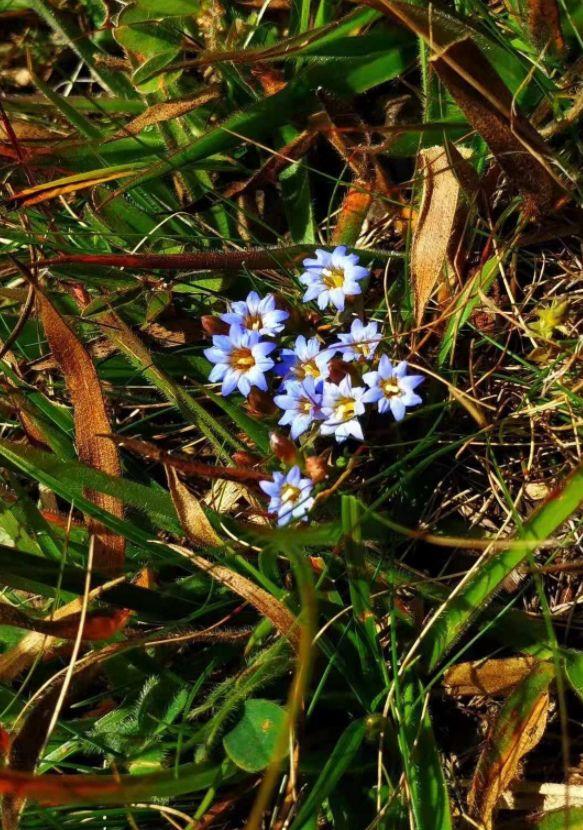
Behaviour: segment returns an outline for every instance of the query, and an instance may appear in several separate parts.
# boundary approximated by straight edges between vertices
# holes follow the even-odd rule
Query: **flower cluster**
[[[278,423],[290,427],[290,437],[295,441],[317,425],[320,436],[333,435],[339,444],[349,438],[364,441],[361,419],[365,414],[366,405],[370,404],[382,415],[390,413],[396,421],[401,421],[409,408],[423,403],[415,391],[424,379],[421,375],[409,374],[406,360],[394,364],[386,354],[376,353],[383,336],[377,323],[354,318],[348,331],[337,333],[337,341],[325,344],[316,336],[310,338],[300,335],[274,356],[277,346],[273,339],[284,335],[288,312],[277,307],[277,300],[271,293],[262,298],[252,291],[244,301],[234,302],[220,318],[228,332],[214,335],[212,347],[204,351],[213,366],[208,380],[221,383],[221,394],[228,395],[237,390],[247,398],[253,387],[268,392],[267,372],[271,372],[279,378],[279,388],[273,398],[275,405],[283,411]],[[339,245],[331,252],[316,249],[315,258],[304,259],[304,270],[299,279],[305,290],[303,302],[315,300],[321,311],[329,307],[344,313],[347,300],[362,293],[361,282],[369,276],[368,270],[358,264],[358,257]],[[270,498],[269,511],[277,515],[278,524],[284,525],[293,519],[305,519],[313,502],[311,480],[301,477],[300,467],[294,466],[287,474],[275,473],[272,481],[260,484]]]

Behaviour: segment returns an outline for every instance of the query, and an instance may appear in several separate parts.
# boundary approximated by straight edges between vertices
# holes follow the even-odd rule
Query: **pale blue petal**
[[[230,368],[226,373],[224,377],[221,389],[221,393],[223,396],[227,396],[231,394],[237,387],[240,373]]]
[[[390,398],[389,403],[390,409],[396,421],[400,421],[404,418],[406,413],[406,409],[404,404],[400,397],[394,397]]]

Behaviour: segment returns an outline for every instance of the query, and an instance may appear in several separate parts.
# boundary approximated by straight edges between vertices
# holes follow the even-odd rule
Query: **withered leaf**
[[[518,772],[521,759],[537,745],[543,736],[547,723],[549,700],[548,688],[556,673],[552,663],[538,663],[510,695],[490,728],[488,737],[475,771],[468,797],[469,815],[488,830],[492,827],[494,811],[501,797]]]
[[[196,108],[216,99],[220,93],[219,86],[210,86],[198,95],[186,100],[162,102],[154,104],[145,111],[133,119],[108,140],[110,141],[129,136],[137,135],[146,127],[165,122],[184,115]]]
[[[187,558],[211,577],[227,587],[248,602],[261,614],[269,619],[277,630],[290,641],[295,650],[299,650],[301,629],[301,625],[291,612],[276,598],[250,580],[227,567],[211,562],[181,545],[169,544],[168,547]]]
[[[80,174],[75,175],[29,187],[14,194],[10,201],[20,206],[30,206],[41,203],[82,190],[90,188],[106,182],[135,175],[137,168],[123,169],[118,168],[110,171]]]
[[[437,146],[421,150],[419,154],[420,167],[423,175],[423,187],[420,210],[414,231],[411,255],[411,271],[414,293],[416,322],[421,322],[426,306],[438,282],[445,277],[448,265],[454,268],[467,209],[455,161],[447,147]],[[466,148],[458,148],[458,155],[462,163],[472,155]]]
[[[121,468],[117,446],[105,437],[111,430],[101,386],[95,367],[85,347],[64,320],[43,291],[37,285],[36,289],[42,324],[51,349],[63,373],[74,409],[75,439],[79,459],[87,465],[113,476],[121,476]],[[105,575],[115,575],[123,571],[125,551],[125,541],[123,537],[108,530],[103,524],[88,516],[87,521],[90,532],[95,535],[94,561],[95,569]],[[119,518],[123,517],[123,506],[120,500],[109,495],[88,490],[86,495],[95,505]]]
[[[453,17],[429,13],[427,8],[406,3],[401,0],[368,0],[368,4],[389,14],[426,41],[432,52],[432,66],[472,125],[488,144],[498,163],[513,185],[523,195],[525,214],[541,214],[558,208],[570,198],[565,186],[555,172],[550,161],[551,152],[537,131],[515,104],[512,94],[476,43],[469,37],[460,35],[461,30]]]
[[[221,545],[221,541],[212,526],[197,498],[180,480],[176,471],[173,467],[167,466],[166,471],[172,498],[181,525],[190,541],[197,547],[203,548],[208,547],[216,547]]]
[[[537,663],[536,658],[528,655],[516,657],[465,662],[452,666],[446,670],[443,681],[445,689],[449,694],[456,696],[490,695],[494,696],[507,694],[528,675]]]

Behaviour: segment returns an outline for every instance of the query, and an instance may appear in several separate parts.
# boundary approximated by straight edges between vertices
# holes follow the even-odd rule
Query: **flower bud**
[[[245,451],[235,451],[231,457],[234,463],[239,466],[248,467],[253,467],[259,463],[260,463],[261,459],[257,456]]]
[[[327,461],[323,455],[319,456],[314,455],[307,458],[305,462],[305,468],[307,473],[314,483],[321,483],[328,477],[327,468]]]
[[[270,435],[270,446],[272,451],[277,458],[285,464],[291,466],[297,462],[298,458],[298,450],[294,443],[287,437],[280,433],[272,432]]]
[[[339,358],[331,358],[329,365],[329,378],[332,383],[339,384],[350,372],[350,367],[348,363]]]
[[[258,417],[263,416],[272,416],[278,410],[271,395],[253,386],[248,396],[246,407],[250,414]]]
[[[202,328],[206,334],[211,335],[227,334],[229,330],[229,325],[217,317],[212,315],[203,315],[200,320]]]

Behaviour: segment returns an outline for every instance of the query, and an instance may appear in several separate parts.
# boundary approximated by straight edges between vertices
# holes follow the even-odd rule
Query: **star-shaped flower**
[[[315,381],[313,377],[308,375],[302,381],[292,380],[286,381],[284,385],[284,393],[274,397],[274,403],[285,412],[279,421],[279,425],[291,425],[290,436],[294,440],[307,431],[312,423],[323,418],[321,410],[322,396],[320,382]]]
[[[288,374],[299,381],[310,376],[317,380],[322,380],[327,378],[329,374],[329,362],[333,354],[333,350],[322,349],[319,340],[315,337],[308,339],[301,335],[296,338],[294,349],[281,349],[281,373],[285,378]]]
[[[363,379],[369,388],[365,393],[364,398],[365,402],[378,402],[378,411],[382,414],[391,412],[396,421],[400,421],[404,418],[407,408],[416,406],[422,403],[422,399],[413,391],[426,379],[421,375],[407,375],[407,361],[401,361],[395,367],[388,356],[384,355],[380,358],[378,369],[364,374]]]
[[[347,254],[346,246],[337,246],[332,253],[319,249],[315,251],[316,259],[308,258],[303,261],[304,271],[299,279],[307,289],[302,299],[306,302],[317,299],[318,307],[322,310],[331,305],[341,311],[345,308],[345,297],[362,294],[359,282],[370,274],[368,269],[358,265],[359,257],[355,254]]]
[[[247,396],[254,385],[265,392],[267,389],[266,372],[273,368],[275,362],[267,356],[276,348],[276,344],[261,340],[258,332],[245,330],[237,326],[231,326],[228,335],[216,335],[212,337],[213,346],[205,350],[204,354],[210,362],[215,364],[209,376],[211,382],[222,381],[221,393],[225,397],[238,388],[242,395]]]
[[[339,443],[344,441],[350,436],[362,441],[364,438],[362,428],[357,416],[363,415],[365,411],[365,404],[363,398],[366,390],[362,387],[352,387],[352,381],[348,375],[338,384],[324,382],[323,390],[322,412],[326,419],[322,423],[320,428],[321,434],[326,435],[334,434]]]
[[[278,472],[273,473],[273,481],[260,481],[260,488],[271,498],[268,507],[269,512],[277,514],[277,524],[281,526],[286,525],[293,519],[307,520],[307,514],[313,505],[314,500],[312,496],[313,484],[309,478],[302,478],[300,469],[296,464],[285,474]]]
[[[271,336],[280,333],[284,328],[284,322],[289,316],[287,311],[277,309],[275,297],[271,293],[262,298],[253,290],[248,295],[245,301],[237,301],[232,303],[228,313],[220,315],[220,319],[231,325],[236,325],[241,328],[256,332],[261,335]]]
[[[343,360],[347,362],[355,360],[367,360],[372,357],[382,337],[378,332],[378,327],[376,322],[371,322],[366,325],[358,318],[352,322],[350,333],[338,334],[340,342],[333,347],[342,354]]]

